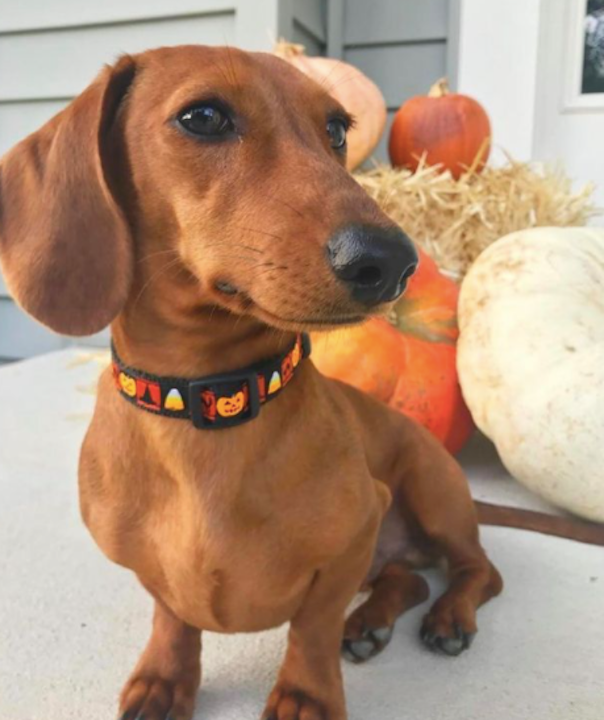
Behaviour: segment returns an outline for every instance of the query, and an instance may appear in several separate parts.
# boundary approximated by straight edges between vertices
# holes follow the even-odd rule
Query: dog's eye
[[[333,118],[327,122],[327,133],[329,137],[331,147],[336,150],[340,150],[344,148],[346,144],[348,127],[346,121],[340,118]]]
[[[178,115],[178,121],[185,129],[194,134],[205,137],[216,137],[221,136],[233,129],[232,121],[224,111],[213,105],[200,105],[185,110]]]

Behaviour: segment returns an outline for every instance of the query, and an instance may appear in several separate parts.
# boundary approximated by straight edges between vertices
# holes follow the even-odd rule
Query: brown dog
[[[351,660],[366,660],[387,645],[397,615],[428,597],[426,582],[410,571],[408,563],[446,558],[451,584],[424,619],[422,636],[431,648],[457,655],[476,633],[476,608],[501,591],[501,580],[479,544],[475,510],[460,467],[424,429],[355,390],[322,377],[294,343],[299,332],[353,323],[385,309],[400,293],[417,260],[412,246],[344,170],[345,134],[350,118],[325,90],[282,61],[268,55],[192,46],[156,50],[123,59],[107,69],[65,110],[15,148],[2,161],[0,247],[4,272],[15,297],[30,314],[55,330],[74,335],[96,332],[110,322],[121,365],[115,365],[119,392],[109,370],[101,377],[96,408],[80,459],[81,512],[97,543],[110,559],[132,569],[156,601],[151,640],[120,696],[123,718],[189,720],[200,681],[200,630],[227,632],[257,631],[291,621],[288,651],[264,715],[277,720],[344,720],[346,714],[339,659],[341,646]],[[143,397],[125,365],[165,378],[193,378],[242,369],[292,349],[288,386],[252,420],[217,432],[158,415],[160,397]],[[368,576],[374,593],[344,624],[345,609]],[[251,404],[252,383],[225,401]],[[190,412],[203,399],[192,393]]]

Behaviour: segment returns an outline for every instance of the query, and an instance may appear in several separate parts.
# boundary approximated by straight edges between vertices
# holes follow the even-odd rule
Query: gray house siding
[[[456,22],[457,0],[331,0],[328,54],[346,60],[363,70],[382,90],[388,109],[388,123],[386,132],[375,154],[376,159],[387,161],[387,139],[394,114],[404,100],[414,95],[426,93],[434,81],[448,74],[455,76],[453,63],[457,53],[451,51],[451,26]]]
[[[326,10],[327,0],[293,0],[293,23],[291,31],[287,36],[294,42],[302,44],[306,47],[307,55],[325,55],[327,40],[327,15]]]

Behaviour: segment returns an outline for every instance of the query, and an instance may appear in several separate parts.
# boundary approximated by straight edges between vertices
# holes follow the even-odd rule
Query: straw
[[[460,281],[473,262],[484,249],[501,237],[511,232],[535,226],[582,226],[600,212],[592,204],[593,184],[588,184],[576,190],[562,169],[534,163],[522,163],[509,158],[503,167],[487,167],[478,172],[472,167],[456,181],[447,171],[421,163],[416,172],[379,165],[368,171],[356,173],[355,178],[393,220],[401,226],[417,244],[432,256],[443,272]]]

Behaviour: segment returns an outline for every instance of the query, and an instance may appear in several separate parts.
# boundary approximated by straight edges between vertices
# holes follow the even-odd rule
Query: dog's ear
[[[91,334],[105,327],[120,311],[128,295],[132,272],[132,245],[128,223],[115,197],[111,171],[114,161],[109,144],[110,134],[119,106],[136,73],[133,59],[125,55],[112,67],[106,67],[92,84],[67,107],[39,130],[18,144],[0,163],[0,261],[9,290],[26,312],[55,331],[71,335]]]

